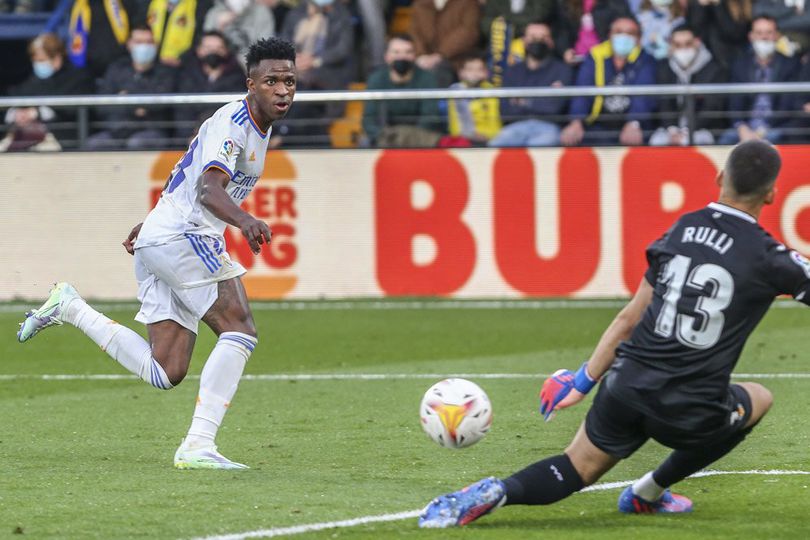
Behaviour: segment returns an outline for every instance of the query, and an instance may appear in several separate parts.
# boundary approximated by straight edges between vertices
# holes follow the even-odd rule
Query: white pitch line
[[[335,528],[344,528],[380,522],[398,521],[417,517],[422,509],[417,510],[372,516],[368,516],[340,521],[317,523],[286,527],[260,530],[232,534],[213,536],[195,539],[193,540],[240,540],[250,538],[269,538],[283,536],[287,536]]]
[[[192,540],[242,540],[250,538],[270,538],[295,535],[328,529],[346,528],[373,523],[399,521],[417,517],[422,510],[421,509],[408,511],[360,517],[346,520],[316,523],[284,527],[265,529],[222,535],[215,535],[195,538]],[[731,471],[703,470],[689,477],[697,478],[721,475],[753,475],[776,476],[799,475],[810,475],[810,471],[792,470],[761,470]],[[585,488],[578,493],[601,491],[622,488],[632,484],[634,480],[609,482],[593,485]]]
[[[616,299],[562,299],[540,300],[524,299],[418,300],[313,300],[262,302],[251,302],[251,308],[255,311],[334,311],[367,310],[383,311],[392,310],[475,310],[520,309],[542,310],[547,309],[589,309],[594,308],[617,309],[626,305],[628,300]],[[0,313],[22,313],[42,303],[38,300],[25,303],[16,301],[12,303],[0,303]],[[103,302],[97,304],[97,308],[103,311],[133,311],[140,308],[139,304],[132,302],[117,302],[109,303]],[[776,308],[793,308],[804,307],[802,303],[786,300],[777,300],[772,306]]]
[[[440,373],[316,373],[312,374],[244,374],[240,380],[245,381],[367,381],[410,380],[439,380],[447,378],[523,380],[524,379],[541,379],[551,376],[546,373],[458,373],[454,374]],[[139,380],[134,375],[118,374],[0,374],[0,381],[29,380],[52,381]],[[736,379],[810,379],[810,373],[735,373],[731,376]],[[188,375],[185,379],[194,380],[199,379],[200,375]]]

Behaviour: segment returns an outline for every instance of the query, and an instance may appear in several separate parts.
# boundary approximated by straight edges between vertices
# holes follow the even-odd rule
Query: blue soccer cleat
[[[438,497],[429,503],[419,516],[419,528],[446,528],[456,526],[463,526],[494,510],[505,502],[505,487],[502,481],[493,477],[489,477],[464,488],[459,491]]]
[[[618,508],[620,512],[633,514],[678,513],[687,513],[692,511],[692,501],[685,496],[673,494],[668,488],[657,501],[651,502],[644,499],[636,495],[632,491],[632,486],[628,486],[621,494],[618,500]]]

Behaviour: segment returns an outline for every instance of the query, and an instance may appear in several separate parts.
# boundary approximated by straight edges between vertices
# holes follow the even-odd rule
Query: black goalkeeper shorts
[[[726,403],[730,405],[728,412],[718,419],[717,427],[703,432],[684,431],[652,414],[646,413],[636,408],[626,399],[621,399],[608,389],[603,381],[587,414],[585,426],[587,436],[594,445],[611,456],[622,459],[627,458],[651,438],[668,447],[675,449],[687,449],[703,447],[722,441],[743,429],[750,418],[752,406],[750,397],[743,387],[735,384],[729,385]]]

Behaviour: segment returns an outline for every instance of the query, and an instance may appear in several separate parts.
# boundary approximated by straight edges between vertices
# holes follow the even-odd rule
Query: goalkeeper
[[[556,410],[575,405],[601,380],[597,394],[582,426],[563,453],[535,463],[505,479],[486,478],[462,490],[436,498],[420,513],[420,527],[462,526],[503,505],[542,505],[554,503],[593,483],[651,438],[674,450],[663,462],[621,493],[617,508],[624,513],[679,513],[692,511],[692,502],[668,488],[726,455],[750,433],[772,405],[772,394],[758,383],[730,384],[731,374],[747,339],[777,296],[785,293],[810,305],[810,261],[771,238],[756,222],[763,206],[773,201],[775,182],[782,162],[776,149],[764,141],[747,141],[734,148],[718,178],[720,199],[699,210],[682,216],[669,231],[647,249],[648,269],[636,293],[605,331],[589,360],[576,373],[560,370],[545,381],[541,391],[541,411],[548,421]]]

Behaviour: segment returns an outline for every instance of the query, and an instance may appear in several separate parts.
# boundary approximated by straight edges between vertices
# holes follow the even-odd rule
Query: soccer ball
[[[420,408],[421,424],[427,435],[439,445],[449,448],[461,448],[471,446],[483,438],[489,430],[492,422],[492,409],[489,398],[480,387],[471,381],[459,378],[449,378],[441,381],[430,387],[424,395]]]

